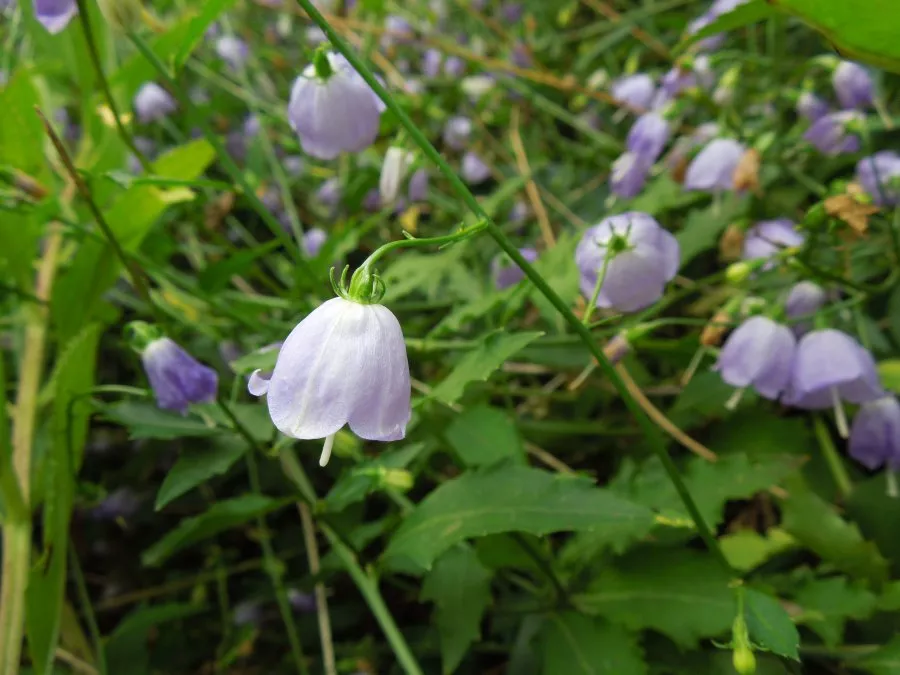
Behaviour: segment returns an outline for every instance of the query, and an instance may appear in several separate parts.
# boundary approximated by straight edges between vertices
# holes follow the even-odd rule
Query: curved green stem
[[[368,68],[309,0],[295,0],[323,31],[337,50],[342,53],[393,114],[426,156],[434,163],[466,206],[482,221],[487,232],[555,308],[582,340],[596,360],[607,379],[612,383],[649,441],[652,450],[658,456],[700,535],[715,558],[731,574],[736,574],[722,552],[712,531],[704,519],[667,451],[662,435],[627,389],[620,376],[594,340],[590,331],[579,319],[565,302],[521,254],[518,249],[489,216],[466,186],[418,127],[387,91]]]

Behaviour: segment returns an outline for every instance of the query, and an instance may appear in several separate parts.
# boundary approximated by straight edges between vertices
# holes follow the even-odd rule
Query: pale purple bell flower
[[[530,49],[525,44],[518,42],[513,45],[511,52],[510,59],[513,65],[519,68],[530,68],[533,64],[533,60]]]
[[[500,15],[503,21],[507,23],[516,23],[521,20],[521,19],[524,14],[524,7],[522,3],[513,1],[509,2],[505,2],[500,9]]]
[[[338,296],[319,306],[297,325],[284,342],[266,391],[269,412],[275,426],[286,436],[299,439],[326,439],[319,465],[324,466],[329,459],[335,435],[346,424],[358,436],[366,440],[389,441],[403,439],[411,414],[410,401],[411,387],[406,348],[400,324],[390,310],[380,304],[364,304]]]
[[[290,588],[287,592],[287,597],[290,604],[293,609],[298,612],[308,614],[317,612],[317,607],[315,595],[311,593],[305,593],[295,588]]]
[[[827,301],[826,291],[819,285],[811,281],[805,280],[794,285],[789,292],[785,301],[785,314],[788,319],[796,320],[805,317],[812,317]],[[791,324],[796,336],[803,335],[811,329],[811,321],[804,321]]]
[[[897,206],[900,202],[900,154],[893,151],[880,151],[869,157],[865,157],[857,163],[856,170],[857,179],[875,204],[882,206]]]
[[[813,330],[800,339],[791,369],[790,383],[783,400],[786,404],[806,409],[834,409],[838,429],[842,437],[848,436],[847,422],[842,402],[861,404],[880,398],[884,393],[872,355],[855,340],[844,332],[834,329]]]
[[[268,384],[273,372],[272,370],[265,371],[258,369],[252,372],[248,378],[248,389],[249,393],[255,396],[261,396],[265,394],[268,388]],[[278,341],[258,349],[256,353],[262,354],[273,351],[280,351],[284,342]]]
[[[717,33],[700,40],[695,43],[697,49],[703,51],[714,51],[720,48],[724,42],[726,37],[724,33]],[[687,35],[693,35],[712,23],[717,17],[707,12],[688,23],[686,31]]]
[[[633,198],[639,194],[645,185],[652,164],[636,153],[628,151],[622,154],[613,162],[610,172],[610,191],[617,196],[627,199]]]
[[[398,44],[408,44],[415,39],[415,34],[412,25],[405,18],[395,15],[389,15],[385,21],[385,32],[382,36],[381,43],[383,47],[387,47]]]
[[[78,11],[77,0],[33,0],[35,17],[40,24],[51,34],[56,34],[62,31],[68,24]]]
[[[473,127],[473,123],[471,119],[463,116],[455,116],[448,119],[444,126],[442,137],[445,144],[450,148],[457,151],[465,149],[469,142]]]
[[[649,109],[656,90],[652,76],[642,73],[620,77],[612,83],[610,91],[616,103],[633,109],[644,110]]]
[[[788,327],[763,316],[752,316],[733,331],[723,346],[714,368],[726,383],[738,389],[726,405],[730,409],[737,405],[743,390],[751,386],[764,398],[776,400],[787,386],[796,345],[795,336]]]
[[[655,112],[649,112],[640,116],[632,126],[626,140],[627,150],[636,154],[645,162],[652,165],[658,158],[669,139],[670,131],[669,123],[660,115]]]
[[[235,36],[231,35],[223,35],[217,39],[215,46],[215,50],[218,56],[229,65],[232,69],[237,70],[241,69],[246,62],[249,56],[249,48],[246,42]]]
[[[177,107],[175,99],[164,89],[153,81],[143,84],[135,95],[133,104],[137,118],[142,123],[147,123],[159,120],[173,113]]]
[[[444,60],[443,70],[445,77],[454,78],[464,76],[466,69],[466,62],[460,56],[451,55]]]
[[[287,174],[293,177],[297,177],[303,174],[305,169],[305,162],[304,158],[298,155],[291,155],[286,157],[285,157],[282,163]]]
[[[288,118],[291,126],[298,135],[302,149],[314,157],[326,160],[335,158],[342,152],[359,152],[370,146],[377,138],[381,115],[385,107],[375,93],[343,56],[329,52],[326,57],[333,74],[323,79],[317,76],[315,65],[311,63],[293,85],[288,108]]]
[[[622,312],[633,312],[651,305],[661,297],[667,283],[676,275],[680,262],[680,250],[676,238],[665,230],[649,214],[638,212],[628,212],[603,219],[599,224],[586,230],[576,249],[575,258],[580,274],[580,289],[587,299],[591,299],[599,279],[603,275],[596,306],[602,308],[613,308]]]
[[[815,121],[804,134],[803,138],[824,154],[831,156],[847,153],[854,153],[860,151],[860,142],[859,137],[849,131],[848,125],[855,122],[859,122],[864,119],[861,113],[851,110],[845,110],[826,114]]]
[[[501,291],[514,285],[519,283],[524,277],[524,272],[505,255],[495,257],[492,262],[491,267],[492,275],[496,289]],[[538,257],[538,252],[532,248],[520,248],[519,253],[530,263],[534,263]]]
[[[320,228],[311,228],[304,232],[301,243],[301,247],[304,253],[307,258],[315,258],[327,240],[328,236],[326,232]]]
[[[362,201],[362,205],[365,210],[369,212],[374,212],[379,211],[382,207],[380,195],[378,188],[372,188],[367,192]]]
[[[677,139],[665,160],[666,167],[674,168],[680,165],[683,160],[686,160],[692,151],[714,139],[719,133],[719,126],[714,122],[707,122],[695,128],[691,134],[687,136],[683,136]]]
[[[799,96],[796,103],[796,110],[798,115],[804,117],[812,123],[829,113],[829,108],[828,103],[810,91],[804,91]]]
[[[515,201],[509,213],[508,220],[514,224],[521,224],[529,217],[530,211],[529,206],[522,200],[520,199]]]
[[[832,83],[836,94],[841,105],[844,109],[864,109],[870,107],[874,100],[874,87],[871,77],[866,69],[854,62],[842,60],[832,73]]]
[[[487,164],[474,152],[469,151],[463,156],[461,170],[461,174],[465,182],[471,185],[476,185],[484,182],[491,177],[491,171]]]
[[[426,168],[418,168],[411,176],[408,183],[407,192],[408,199],[412,202],[421,202],[426,201],[428,197],[429,181],[429,176]]]
[[[677,65],[672,67],[661,79],[660,86],[655,95],[652,104],[652,108],[656,109],[660,108],[677,97],[683,91],[696,87],[707,89],[711,88],[715,83],[715,75],[711,68],[708,56],[701,54],[694,59],[690,66]]]
[[[861,404],[853,420],[849,438],[849,453],[852,458],[871,470],[885,466],[891,471],[900,470],[900,403],[895,396],[891,395]]]
[[[684,188],[689,191],[693,190],[719,192],[734,189],[734,174],[740,160],[746,152],[746,147],[734,139],[720,138],[712,141],[705,146],[692,161],[686,171],[684,182]]]
[[[165,336],[151,341],[141,353],[142,362],[159,408],[176,411],[185,414],[190,403],[208,403],[215,400],[218,386],[218,377],[215,370],[200,363],[172,340]]]
[[[797,230],[794,222],[786,218],[773,219],[775,220],[760,221],[748,230],[744,238],[742,258],[746,260],[751,260],[764,258],[768,259],[777,255],[782,249],[802,246],[805,240],[804,235]]]
[[[342,196],[342,189],[340,181],[337,177],[332,177],[323,182],[317,190],[316,195],[317,200],[323,205],[332,209],[336,208],[340,203]]]
[[[430,48],[425,51],[422,60],[422,71],[425,76],[431,78],[437,77],[440,73],[443,57],[440,51],[434,48]]]

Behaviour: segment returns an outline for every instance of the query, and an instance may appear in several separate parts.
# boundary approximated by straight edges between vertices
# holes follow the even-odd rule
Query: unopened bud
[[[726,269],[725,276],[727,281],[732,284],[737,285],[743,283],[751,274],[753,270],[753,266],[743,261],[728,265],[730,266]]]
[[[743,645],[735,648],[733,655],[733,664],[735,669],[739,675],[753,675],[756,671],[756,660],[752,649],[747,646]]]
[[[397,489],[402,491],[406,491],[412,488],[414,480],[411,472],[401,469],[384,469],[380,476],[380,481],[382,486]]]

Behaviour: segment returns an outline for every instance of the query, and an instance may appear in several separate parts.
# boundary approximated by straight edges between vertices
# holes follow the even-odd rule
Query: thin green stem
[[[328,539],[334,551],[351,577],[382,629],[400,665],[408,675],[423,675],[423,672],[380,593],[377,578],[372,570],[364,570],[354,553],[334,531],[331,527],[324,523],[320,523],[320,529]],[[281,463],[285,474],[298,488],[308,502],[315,503],[317,498],[314,489],[291,448],[284,448],[280,454]]]
[[[840,495],[845,501],[851,494],[853,489],[852,482],[834,444],[830,433],[821,416],[815,415],[814,420],[814,430],[820,449],[827,464]]]
[[[135,157],[146,174],[152,173],[149,161],[136,146],[130,134],[124,126],[118,109],[102,66],[90,22],[90,17],[86,0],[77,0],[79,18],[86,41],[91,62],[113,117],[119,136]]]
[[[107,675],[107,664],[101,636],[85,581],[84,575],[74,547],[74,542],[70,542],[69,549],[70,566],[78,597],[87,626],[92,640],[96,665],[99,675]]]
[[[737,574],[723,554],[713,533],[700,512],[666,449],[661,433],[643,411],[591,334],[565,302],[521,254],[513,243],[493,221],[466,186],[423,133],[356,54],[309,0],[295,0],[323,31],[337,50],[342,54],[385,104],[426,156],[434,163],[458,196],[479,220],[484,222],[486,230],[500,248],[511,258],[579,336],[598,362],[605,376],[615,387],[623,401],[642,429],[650,444],[652,450],[658,457],[708,548],[717,561],[731,574]]]
[[[272,233],[282,244],[291,255],[300,271],[313,283],[318,283],[318,280],[298,247],[291,240],[278,221],[257,196],[241,170],[234,161],[204,115],[194,115],[194,120],[198,125],[206,139],[214,149],[224,170],[235,184],[239,187],[244,197],[263,220]],[[190,98],[177,80],[170,74],[168,69],[139,35],[132,31],[127,34],[137,49],[154,68],[174,94],[179,103],[186,109],[192,109]]]
[[[425,246],[439,246],[460,241],[476,235],[486,229],[486,223],[483,221],[471,226],[460,230],[449,235],[426,238],[410,238],[393,241],[383,245],[374,251],[364,262],[361,268],[371,267],[376,261],[392,250],[403,248],[411,248]]]
[[[264,517],[259,515],[256,519],[259,535],[259,541],[265,562],[264,567],[271,581],[281,616],[285,626],[292,655],[297,671],[301,675],[309,675],[291,608],[283,581],[282,565],[277,558],[271,543],[271,535]],[[251,489],[254,494],[262,494],[255,454],[257,450],[257,444],[251,435],[224,401],[217,399],[217,404],[233,425],[235,429],[248,442],[250,449],[245,457]]]

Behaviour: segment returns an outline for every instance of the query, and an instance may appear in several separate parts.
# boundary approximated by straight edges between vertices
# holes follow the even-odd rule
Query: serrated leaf
[[[126,400],[103,408],[103,417],[129,429],[129,437],[133,439],[153,438],[164,440],[170,440],[183,437],[198,437],[215,435],[221,431],[215,427],[211,426],[199,417],[190,415],[184,416],[160,409],[153,403]]]
[[[857,525],[848,522],[839,516],[832,505],[825,502],[801,483],[791,484],[789,497],[781,502],[783,528],[802,544],[827,561],[854,577],[868,579],[879,584],[887,578],[888,564],[875,544],[864,539]]]
[[[647,529],[653,520],[650,510],[617,497],[581,477],[562,476],[527,467],[500,465],[485,470],[470,472],[444,483],[427,496],[403,522],[391,540],[385,552],[385,558],[396,563],[410,563],[417,568],[429,570],[436,557],[456,544],[468,538],[509,531],[525,532],[537,535],[560,531],[584,530],[605,530],[621,533]]]
[[[478,406],[464,411],[449,424],[445,433],[448,442],[466,466],[471,467],[487,466],[505,460],[524,464],[525,457],[523,443],[514,422],[504,411],[488,406]]]
[[[546,619],[539,636],[539,650],[543,675],[645,675],[648,671],[636,634],[598,618],[590,617],[573,612],[568,612],[561,614],[552,614]]]
[[[800,638],[796,627],[787,612],[778,600],[758,591],[748,588],[745,592],[744,614],[751,641],[776,654],[799,662],[799,649]]]
[[[510,334],[496,332],[488,335],[482,343],[463,357],[448,376],[432,390],[431,396],[447,404],[454,403],[463,395],[466,385],[475,381],[484,381],[510,357],[544,333],[538,332],[530,332]]]
[[[242,525],[251,519],[283,507],[287,502],[249,493],[241,497],[215,503],[206,511],[196,516],[182,520],[180,524],[161,539],[145,550],[142,556],[142,563],[146,566],[158,566],[179,551],[197,542],[211,537],[226,530]]]
[[[642,549],[633,552],[610,566],[605,567],[584,593],[573,598],[576,607],[589,614],[599,615],[633,630],[655,629],[685,647],[694,647],[699,639],[720,636],[728,631],[735,616],[736,606],[730,585],[731,575],[708,554],[685,549]]]
[[[439,633],[442,659],[442,672],[447,675],[455,671],[473,642],[477,641],[481,635],[480,624],[485,611],[491,600],[490,587],[492,572],[483,566],[470,546],[458,546],[449,550],[437,559],[433,568],[422,582],[421,600],[435,602],[435,624]]]
[[[878,600],[872,592],[859,583],[852,583],[844,576],[825,579],[816,579],[808,581],[799,588],[794,598],[803,611],[798,620],[817,633],[827,646],[836,647],[841,644],[847,619],[867,619],[875,610]]]
[[[158,491],[154,508],[158,511],[172,501],[213,477],[224,474],[248,449],[247,443],[241,439],[224,437],[215,440],[207,447],[186,450],[179,458],[169,471]]]

